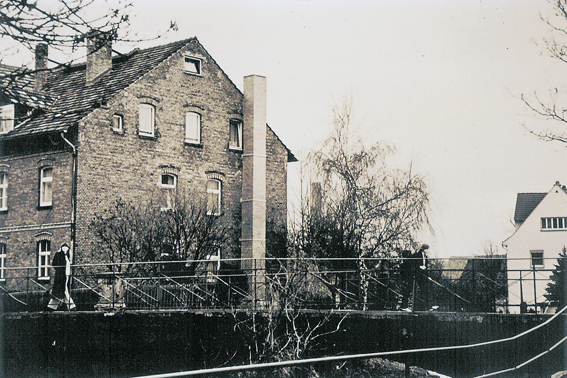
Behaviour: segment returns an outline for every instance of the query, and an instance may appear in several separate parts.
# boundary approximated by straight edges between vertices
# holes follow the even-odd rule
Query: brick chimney
[[[86,35],[87,43],[86,79],[86,84],[90,85],[97,81],[100,77],[111,70],[112,66],[112,36],[110,33],[106,33],[99,31],[93,31]]]
[[[265,286],[266,229],[266,81],[265,77],[254,75],[244,77],[243,158],[242,197],[242,217],[241,264],[243,271],[247,273],[250,293],[254,301],[254,306],[264,306],[266,297]]]
[[[35,46],[35,70],[34,91],[41,91],[46,83],[48,63],[48,44],[42,43]]]

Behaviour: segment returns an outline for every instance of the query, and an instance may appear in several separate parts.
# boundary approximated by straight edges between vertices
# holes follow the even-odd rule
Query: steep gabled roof
[[[55,70],[49,72],[45,89],[41,94],[33,92],[33,80],[28,79],[19,79],[16,85],[12,85],[3,90],[4,94],[13,101],[20,102],[43,110],[40,114],[20,124],[1,138],[4,139],[36,134],[64,131],[98,107],[103,105],[119,92],[126,88],[183,47],[197,38],[192,38],[142,50],[135,50],[131,53],[123,56],[113,58],[112,69],[95,83],[91,85],[86,85],[86,63]],[[10,71],[5,65],[0,73]]]
[[[520,224],[524,222],[533,211],[539,204],[548,193],[518,193],[517,198],[515,211],[514,220],[516,224]]]

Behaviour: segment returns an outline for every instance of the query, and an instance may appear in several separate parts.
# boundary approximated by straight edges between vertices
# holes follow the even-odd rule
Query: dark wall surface
[[[249,320],[252,315],[247,312],[126,312],[111,314],[99,312],[15,313],[5,313],[2,317],[2,377],[127,377],[244,364],[248,363],[250,356],[250,335],[236,325]],[[331,331],[341,322],[340,330],[318,339],[308,357],[327,355],[367,353],[405,349],[462,345],[509,337],[534,327],[549,319],[549,315],[528,315],[436,313],[409,314],[389,312],[373,313],[344,312],[332,314],[320,332]],[[549,324],[520,339],[495,345],[448,351],[420,353],[415,355],[393,355],[388,358],[433,370],[454,377],[469,377],[515,366],[549,348],[564,335],[565,318],[559,317]],[[545,377],[564,368],[561,347],[522,369],[501,377]],[[324,314],[316,312],[306,312],[298,318],[298,325],[314,324],[323,318]],[[266,318],[256,314],[257,330],[263,330]]]

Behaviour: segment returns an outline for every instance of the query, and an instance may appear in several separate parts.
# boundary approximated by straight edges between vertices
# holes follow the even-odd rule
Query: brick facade
[[[229,149],[229,127],[231,119],[243,119],[243,95],[195,38],[184,41],[137,52],[114,60],[112,71],[103,74],[92,83],[85,85],[85,65],[53,74],[50,94],[55,98],[58,85],[65,90],[75,85],[83,97],[81,107],[89,101],[90,108],[81,110],[84,114],[74,122],[65,125],[60,122],[49,126],[35,126],[49,128],[45,133],[18,127],[0,139],[0,172],[5,169],[9,178],[8,211],[0,212],[0,238],[5,238],[7,246],[7,266],[37,266],[36,238],[39,232],[50,232],[53,252],[61,243],[70,241],[72,233],[73,207],[73,151],[70,143],[76,148],[77,169],[76,176],[76,237],[74,245],[74,263],[92,262],[90,256],[95,255],[93,237],[89,227],[94,215],[108,209],[118,198],[136,203],[160,192],[160,179],[163,172],[176,174],[178,188],[206,191],[207,178],[214,177],[222,182],[222,211],[232,216],[237,226],[241,221],[242,173],[242,152]],[[287,161],[293,156],[267,125],[267,217],[285,230],[287,207]],[[38,208],[39,172],[41,164],[53,164],[53,205],[46,209]],[[199,145],[185,142],[185,117],[188,110],[201,114],[201,137]],[[140,103],[152,104],[155,110],[154,137],[140,136]],[[197,75],[185,73],[185,55],[199,59],[201,72]],[[153,57],[161,52],[165,57],[151,67],[144,67],[141,56]],[[115,114],[123,119],[123,128],[120,132],[112,129]],[[225,257],[238,257],[239,246],[235,246]],[[148,71],[136,77],[131,75],[134,70]],[[128,75],[133,76],[128,83],[120,82]],[[71,106],[81,103],[80,97]]]

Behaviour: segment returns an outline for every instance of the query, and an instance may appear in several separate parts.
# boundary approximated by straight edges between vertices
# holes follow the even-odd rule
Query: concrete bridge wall
[[[230,360],[229,365],[247,364],[249,360],[250,328],[239,328],[235,325],[251,321],[251,314],[244,311],[233,313],[224,311],[190,312],[124,312],[111,315],[99,312],[21,313],[5,313],[2,317],[2,377],[127,377],[221,366]],[[365,353],[393,350],[467,344],[513,336],[544,322],[549,315],[469,314],[451,313],[337,312],[332,315],[322,331],[332,331],[341,320],[340,331],[319,339],[309,357],[325,355]],[[560,318],[523,339],[494,346],[462,350],[420,354],[412,357],[393,355],[392,359],[404,362],[408,360],[413,364],[455,377],[468,377],[514,366],[547,349],[564,335],[565,318]],[[565,368],[562,361],[563,350],[558,349],[527,368],[508,376],[544,377]],[[298,320],[298,325],[314,324],[326,315],[318,312],[304,312]],[[256,318],[259,339],[266,319],[259,313]]]

